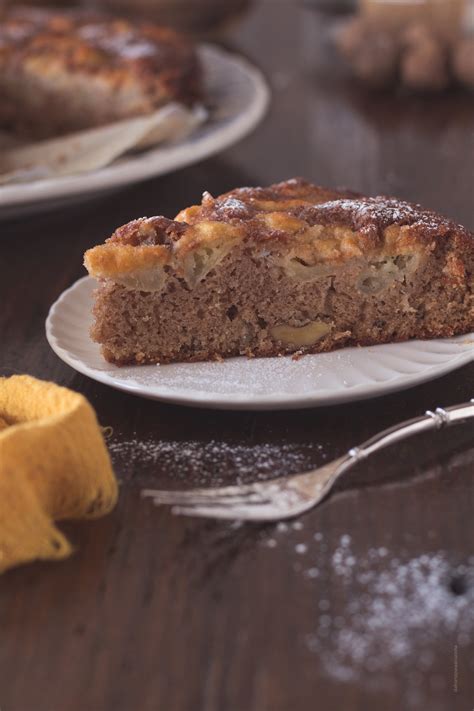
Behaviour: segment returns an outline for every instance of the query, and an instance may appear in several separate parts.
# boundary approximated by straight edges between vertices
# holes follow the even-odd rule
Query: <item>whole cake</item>
[[[474,331],[473,273],[474,269],[474,235],[448,219],[413,204],[386,197],[364,197],[350,192],[329,190],[295,179],[265,188],[240,188],[216,198],[205,192],[201,205],[186,208],[173,221],[164,217],[140,218],[118,229],[109,240],[85,253],[85,267],[100,283],[95,295],[93,339],[101,344],[104,358],[117,364],[207,360],[239,355],[272,356],[293,353],[316,353],[350,345],[370,345],[417,338],[447,337]]]
[[[0,18],[0,128],[31,138],[44,138],[102,125],[118,120],[148,114],[172,100],[191,105],[201,97],[200,66],[194,46],[182,35],[170,29],[147,23],[110,18],[78,12],[56,12],[30,9],[6,11]]]

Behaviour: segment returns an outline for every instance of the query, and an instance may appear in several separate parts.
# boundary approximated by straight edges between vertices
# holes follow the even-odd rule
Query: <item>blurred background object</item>
[[[303,5],[321,12],[333,14],[343,14],[355,11],[357,4],[357,0],[302,0]]]
[[[422,91],[441,91],[456,83],[468,88],[474,88],[474,47],[472,31],[473,0],[360,0],[357,13],[335,32],[335,43],[340,55],[344,58],[353,75],[368,85],[379,88],[398,84],[411,90]]]
[[[474,0],[270,0],[311,9],[325,23],[330,15],[334,16],[331,38],[321,37],[318,31],[315,43],[320,43],[318,57],[323,67],[327,67],[342,57],[351,74],[369,87],[382,88],[401,86],[413,91],[441,91],[453,85],[474,89]],[[81,7],[172,26],[201,38],[211,38],[226,31],[253,5],[258,5],[260,0],[25,0],[25,4],[63,8]],[[0,0],[0,7],[14,7],[20,4],[17,0]],[[344,15],[350,15],[349,19],[340,19]]]
[[[407,25],[421,23],[429,25],[443,36],[455,36],[459,30],[465,12],[466,0],[359,0],[361,14],[374,28],[394,31],[403,30]]]
[[[55,8],[78,8],[105,11],[109,13],[143,20],[147,20],[174,27],[199,36],[206,36],[225,29],[229,22],[239,17],[251,4],[253,0],[25,0],[21,2],[17,0],[0,0],[0,10],[9,7],[16,7],[21,5],[40,6]]]
[[[464,84],[474,89],[474,34],[469,37],[465,37],[458,43],[453,56],[453,70],[457,79]]]
[[[98,6],[111,12],[154,21],[181,29],[198,35],[207,34],[223,29],[227,23],[240,15],[251,4],[251,0],[101,0],[89,3]]]

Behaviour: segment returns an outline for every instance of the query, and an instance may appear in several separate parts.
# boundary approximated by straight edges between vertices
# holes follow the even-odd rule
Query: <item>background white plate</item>
[[[221,362],[187,363],[163,365],[117,367],[108,363],[101,357],[98,345],[90,341],[92,294],[96,281],[86,276],[63,293],[51,309],[46,322],[46,334],[51,347],[61,359],[78,371],[110,386],[149,398],[195,406],[225,409],[283,409],[311,407],[367,398],[406,388],[444,374],[474,359],[474,334],[448,339],[409,342],[362,348],[348,348],[330,353],[306,356],[296,361],[290,357],[257,359],[235,358]]]
[[[166,145],[124,158],[103,169],[92,172],[0,187],[0,218],[43,209],[65,201],[76,201],[98,193],[169,172],[201,160],[230,146],[252,131],[264,115],[269,101],[269,91],[262,74],[244,59],[213,46],[204,45],[199,48],[199,54],[203,64],[206,88],[206,107],[209,103],[210,116],[208,120],[187,138],[178,143]]]

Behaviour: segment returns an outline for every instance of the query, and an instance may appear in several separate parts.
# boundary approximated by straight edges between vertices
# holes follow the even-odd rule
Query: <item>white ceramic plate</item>
[[[264,115],[269,101],[269,90],[261,73],[244,59],[213,46],[203,45],[198,49],[203,64],[206,84],[206,94],[210,112],[209,119],[186,139],[177,143],[155,148],[133,156],[126,157],[103,169],[92,172],[0,187],[0,217],[9,217],[58,205],[62,202],[81,200],[98,193],[169,172],[201,160],[230,146],[252,131]]]
[[[101,357],[98,345],[90,341],[92,294],[96,281],[86,276],[63,293],[51,309],[46,322],[46,334],[51,347],[62,360],[81,373],[112,387],[149,398],[194,406],[227,409],[283,409],[311,407],[373,397],[409,387],[442,375],[474,359],[474,333],[456,338],[402,343],[360,348],[348,348],[330,353],[306,356],[296,361],[290,357],[253,359],[243,357],[214,362],[119,367],[109,364]]]

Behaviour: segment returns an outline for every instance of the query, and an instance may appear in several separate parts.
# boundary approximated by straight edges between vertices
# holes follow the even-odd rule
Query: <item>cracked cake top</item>
[[[117,274],[150,267],[154,264],[171,265],[179,272],[180,264],[194,251],[244,242],[287,258],[298,259],[303,265],[330,262],[342,262],[348,259],[376,254],[409,254],[433,251],[441,239],[451,236],[453,248],[460,254],[473,249],[474,239],[472,234],[450,220],[417,205],[384,196],[366,197],[347,190],[332,190],[316,186],[301,179],[293,179],[264,188],[238,188],[214,199],[208,192],[204,193],[201,205],[192,206],[180,212],[174,221],[163,217],[139,218],[119,228],[106,243],[86,252],[85,263],[90,273],[100,278],[112,278]]]

